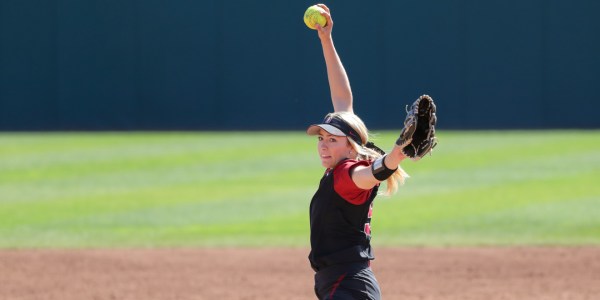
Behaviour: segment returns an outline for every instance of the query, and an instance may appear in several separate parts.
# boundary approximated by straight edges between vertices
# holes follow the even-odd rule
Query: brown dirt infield
[[[118,249],[96,250],[0,250],[0,299],[22,300],[33,299],[79,300],[84,299],[145,299],[315,299],[312,290],[312,272],[306,260],[307,249],[210,249]],[[380,283],[384,299],[482,299],[486,300],[507,299],[600,299],[600,247],[530,247],[430,248],[407,247],[376,249],[376,258],[372,267]]]

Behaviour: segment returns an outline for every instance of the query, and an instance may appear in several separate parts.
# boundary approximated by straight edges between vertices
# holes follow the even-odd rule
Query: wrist
[[[319,35],[320,40],[322,44],[333,44],[333,41],[331,35],[327,35],[323,36]]]
[[[402,148],[401,146],[397,145],[395,145],[390,153],[398,162],[398,164],[402,161],[408,157],[403,153]]]
[[[391,168],[388,165],[389,155],[385,155],[373,161],[373,162],[371,166],[373,177],[379,181],[383,181],[387,179],[395,173],[398,168],[398,166]]]

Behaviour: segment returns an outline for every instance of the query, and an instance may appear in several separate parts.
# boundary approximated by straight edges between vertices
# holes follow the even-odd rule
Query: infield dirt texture
[[[305,260],[307,249],[245,249],[216,249],[136,250],[0,250],[0,299],[26,300],[137,299],[155,300],[230,299],[316,299],[312,293],[312,271]],[[542,247],[446,248],[428,248],[409,247],[379,249],[373,267],[381,286],[384,299],[505,300],[519,299],[548,300],[566,299],[594,300],[600,295],[600,251],[593,247],[564,248]]]

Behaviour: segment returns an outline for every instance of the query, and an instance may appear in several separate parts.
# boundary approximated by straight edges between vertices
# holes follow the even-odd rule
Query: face
[[[346,137],[342,136],[338,136],[332,135],[325,130],[321,129],[318,136],[318,151],[321,161],[322,165],[327,168],[331,168],[336,167],[337,163],[346,158],[350,158],[350,152],[352,149]]]

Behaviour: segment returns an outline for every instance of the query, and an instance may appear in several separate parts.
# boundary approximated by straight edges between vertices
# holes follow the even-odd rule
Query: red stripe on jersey
[[[361,165],[364,166],[370,166],[370,161],[359,161],[347,159],[338,164],[333,171],[334,188],[335,192],[348,202],[355,205],[359,205],[363,204],[368,200],[370,195],[371,195],[372,189],[366,190],[359,188],[352,179],[351,174],[354,168]]]

